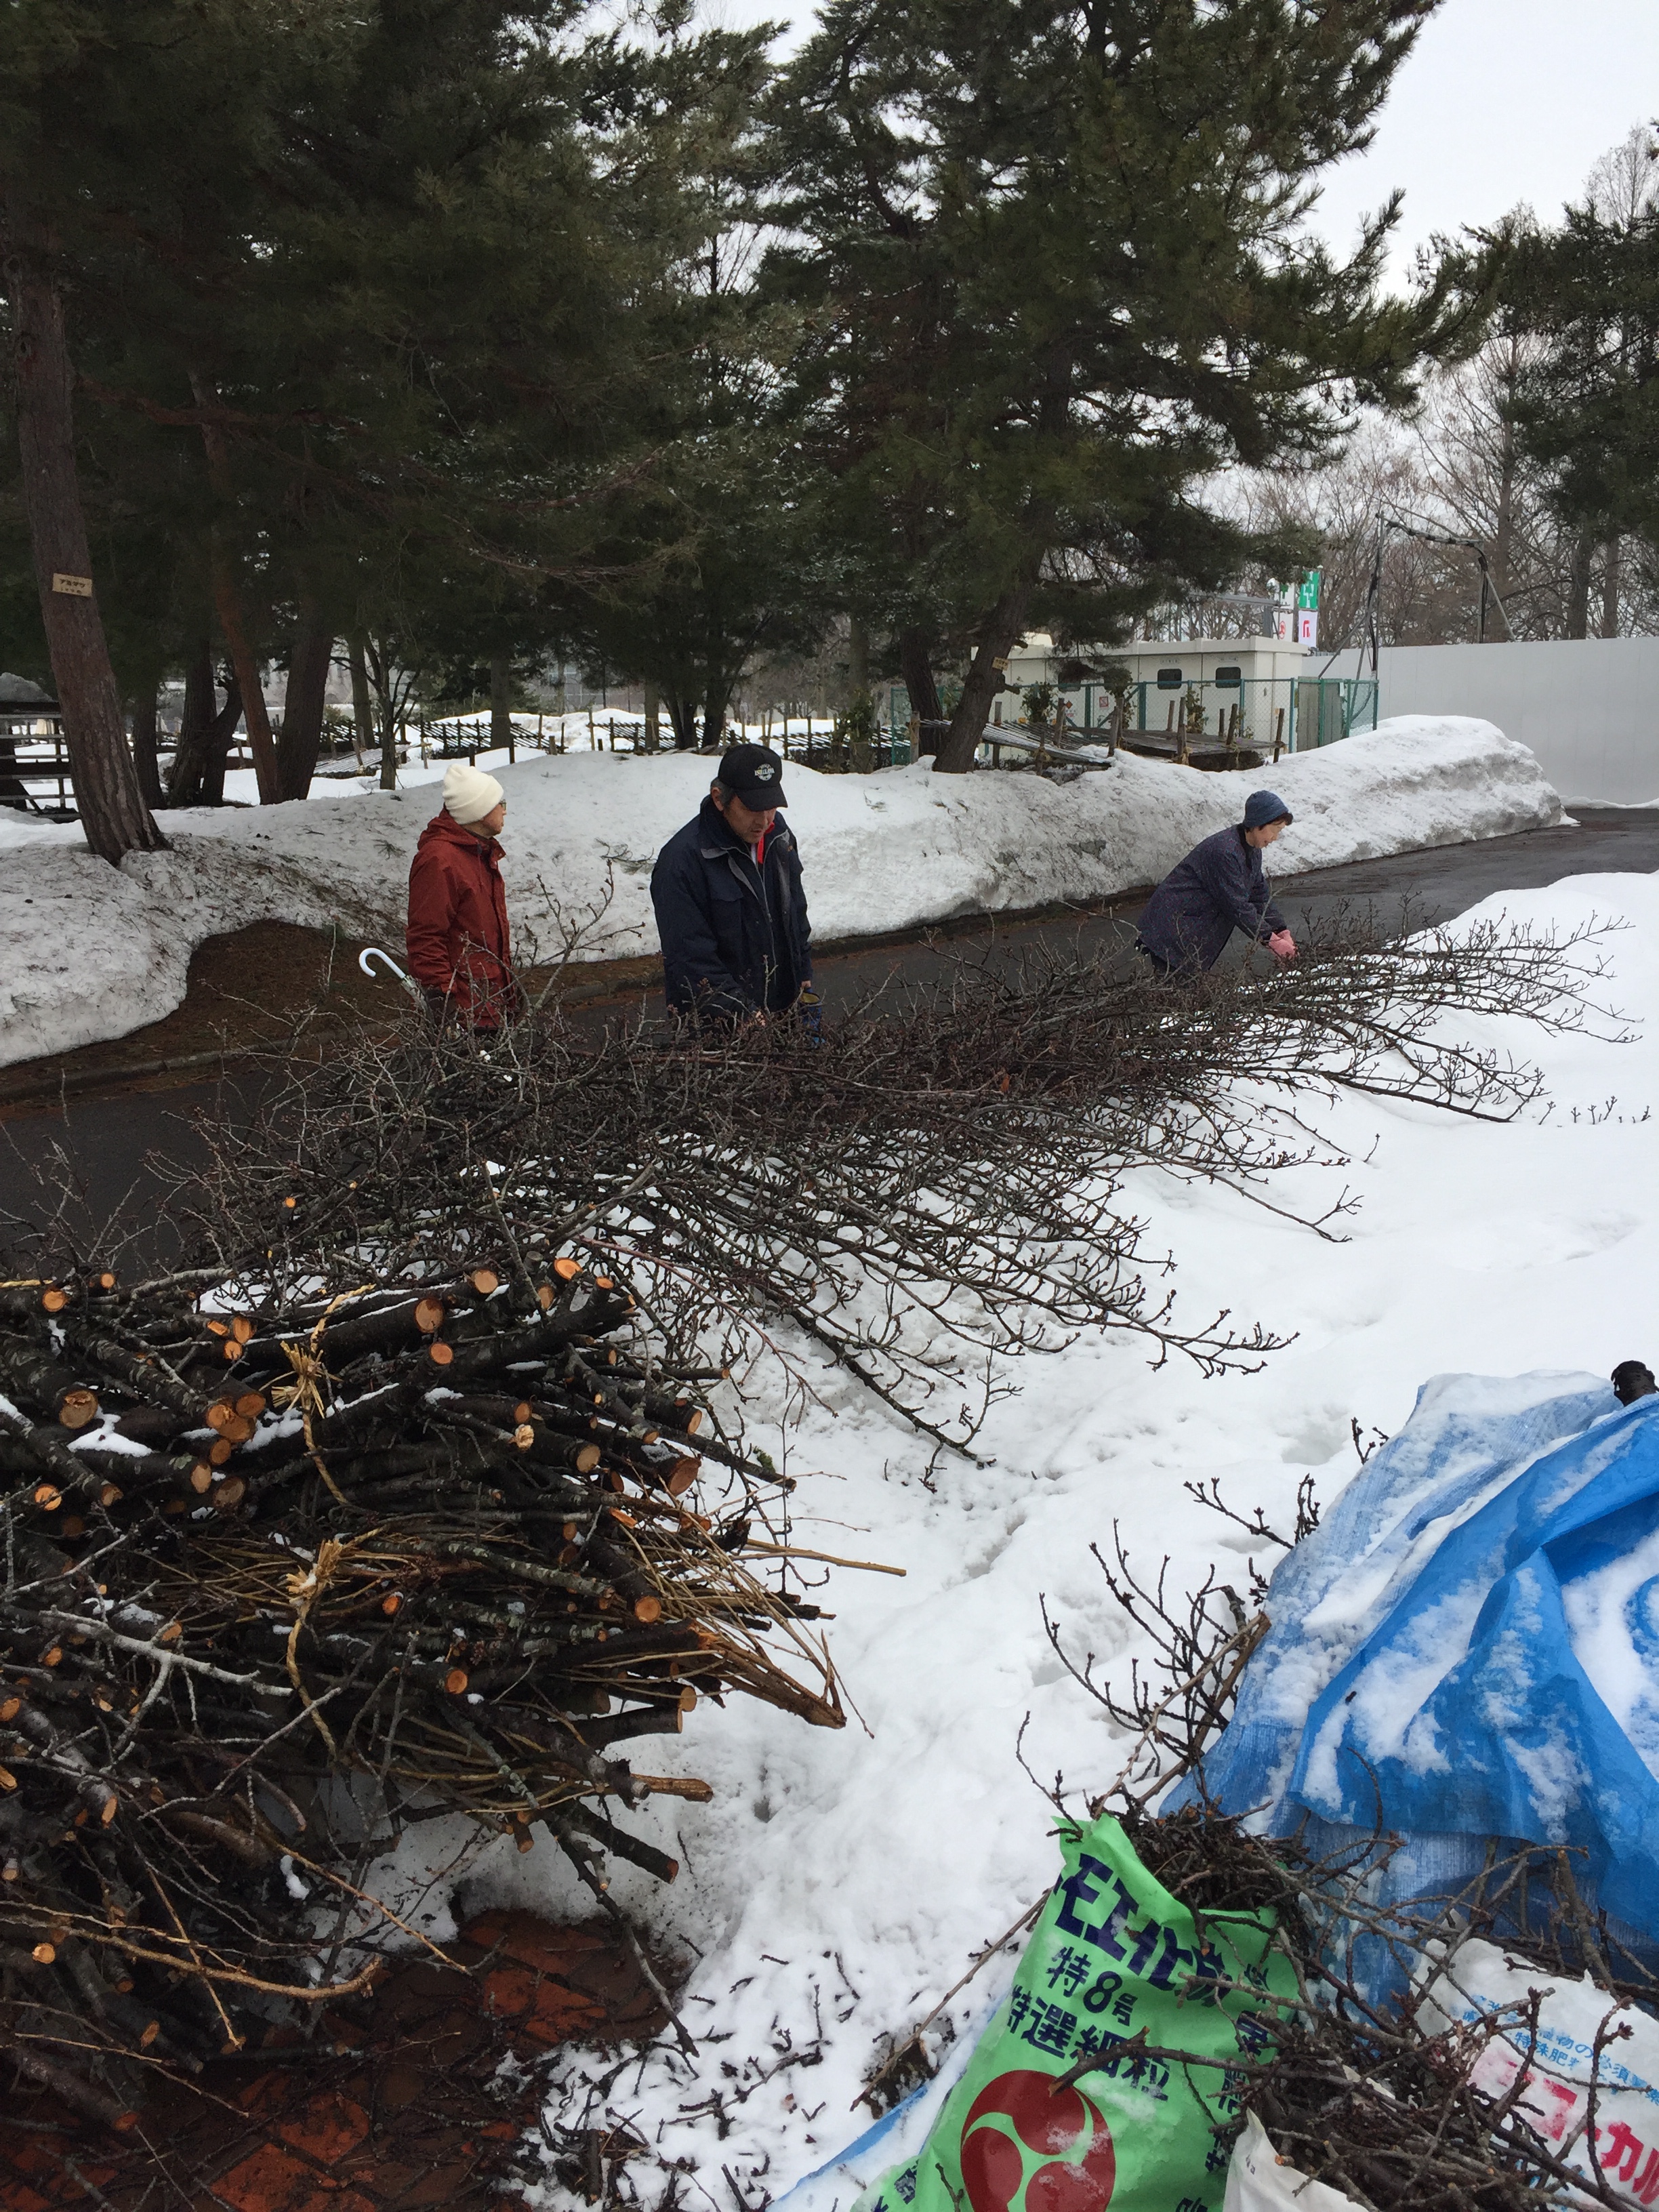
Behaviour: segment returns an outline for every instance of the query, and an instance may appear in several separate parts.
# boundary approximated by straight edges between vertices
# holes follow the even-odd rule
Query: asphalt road
[[[1340,910],[1370,912],[1385,932],[1449,919],[1496,893],[1541,887],[1571,875],[1659,871],[1659,809],[1581,809],[1574,826],[1380,859],[1279,880],[1275,892],[1293,928]],[[155,1207],[152,1250],[164,1262],[170,1236],[147,1157],[159,1151],[185,1160],[198,1148],[191,1121],[238,1111],[240,1097],[233,1086],[204,1084],[66,1102],[56,1109],[17,1116],[0,1125],[0,1261],[21,1251],[4,1217],[33,1216],[44,1202],[39,1176],[60,1158],[76,1189],[78,1216],[90,1229],[131,1196]],[[1050,915],[1025,921],[959,924],[927,939],[823,954],[816,964],[820,989],[832,1012],[881,990],[935,981],[963,957],[1011,963],[1039,950],[1129,948],[1138,906],[1131,901],[1117,906]],[[611,1019],[641,1002],[637,994],[586,1008],[584,1020]]]
[[[215,1083],[131,1092],[124,1097],[69,1099],[60,1109],[20,1115],[0,1124],[0,1275],[15,1275],[27,1270],[25,1224],[61,1210],[89,1257],[100,1255],[98,1231],[121,1208],[147,1219],[142,1249],[145,1263],[164,1268],[178,1247],[165,1211],[164,1192],[149,1163],[157,1153],[186,1164],[204,1156],[193,1124],[199,1119],[235,1110],[234,1096]]]
[[[1578,809],[1576,825],[1369,860],[1275,880],[1275,896],[1292,929],[1339,913],[1371,915],[1385,934],[1449,920],[1497,893],[1538,888],[1574,874],[1659,872],[1659,809]],[[1134,899],[1120,904],[1012,922],[977,922],[938,933],[932,943],[914,941],[836,954],[814,961],[817,979],[827,1006],[839,1008],[883,986],[920,982],[941,976],[954,961],[988,954],[1014,963],[1024,951],[1075,946],[1090,952],[1131,945],[1141,902]]]

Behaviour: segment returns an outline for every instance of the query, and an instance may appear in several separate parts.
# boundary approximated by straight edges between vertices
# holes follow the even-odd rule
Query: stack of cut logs
[[[365,1871],[410,1823],[459,1810],[529,1849],[545,1831],[597,1891],[607,1852],[671,1880],[676,1862],[608,1815],[659,1794],[707,1799],[703,1783],[634,1773],[617,1746],[679,1730],[700,1699],[744,1692],[822,1726],[843,1723],[834,1675],[805,1605],[757,1581],[736,1554],[775,1475],[705,1428],[704,1370],[668,1372],[625,1285],[560,1260],[540,1281],[480,1265],[452,1282],[378,1285],[327,1297],[229,1297],[176,1278],[126,1291],[107,1274],[0,1287],[0,2043],[26,2076],[107,2124],[131,2124],[137,2059],[182,2071],[368,1984],[391,1912],[364,1893]],[[692,1508],[704,1460],[726,1499],[724,1527]]]

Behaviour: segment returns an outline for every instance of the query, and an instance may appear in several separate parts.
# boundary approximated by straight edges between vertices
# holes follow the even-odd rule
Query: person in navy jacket
[[[1158,885],[1141,918],[1136,944],[1160,976],[1191,976],[1212,968],[1236,929],[1255,943],[1264,942],[1280,962],[1296,957],[1295,941],[1272,897],[1261,854],[1294,819],[1283,800],[1269,790],[1250,793],[1241,823],[1218,831],[1196,846]]]
[[[661,848],[650,885],[664,959],[666,998],[672,1011],[702,1023],[732,1027],[800,1008],[811,1012],[817,1003],[811,987],[810,929],[797,842],[778,812],[787,806],[780,758],[767,747],[745,743],[728,748],[698,815]]]

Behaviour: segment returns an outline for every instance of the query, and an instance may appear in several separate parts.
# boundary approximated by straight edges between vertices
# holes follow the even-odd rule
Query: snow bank
[[[1004,912],[1097,897],[1158,879],[1200,837],[1235,819],[1249,789],[1278,787],[1297,817],[1274,852],[1279,873],[1553,824],[1561,806],[1528,750],[1480,720],[1412,717],[1254,775],[1217,775],[1124,755],[1115,768],[1062,787],[1031,775],[935,778],[926,763],[860,778],[789,768],[790,821],[801,838],[815,933],[822,939],[851,939],[981,912]],[[0,817],[0,1066],[126,1033],[180,1004],[191,953],[204,938],[272,919],[400,943],[408,864],[436,794],[414,785],[395,794],[359,790],[266,809],[191,810],[165,817],[171,852],[129,857],[118,874],[85,852],[79,830]],[[630,957],[658,950],[647,889],[656,851],[696,808],[711,763],[694,756],[589,753],[492,767],[507,793],[507,870],[515,934],[532,960],[557,950],[560,921],[609,903],[581,946],[586,958]]]
[[[1554,1107],[1499,1126],[1370,1097],[1304,1103],[1322,1157],[1276,1181],[1272,1200],[1317,1217],[1346,1193],[1360,1207],[1330,1242],[1227,1189],[1139,1171],[1127,1196],[1149,1218],[1148,1250],[1177,1252],[1179,1311],[1192,1324],[1220,1309],[1296,1339],[1255,1373],[1205,1379],[1178,1360],[1154,1373],[1140,1343],[1100,1334],[1012,1371],[1019,1394],[994,1407],[978,1446],[990,1465],[939,1458],[837,1376],[822,1378],[825,1406],[788,1427],[781,1392],[750,1401],[752,1439],[797,1476],[792,1534],[799,1546],[904,1566],[907,1578],[837,1571],[823,1594],[832,1650],[864,1726],[817,1732],[750,1701],[689,1717],[684,1737],[652,1739],[652,1765],[710,1781],[710,1807],[659,1801],[645,1832],[683,1863],[671,1889],[617,1865],[616,1891],[691,1968],[683,2008],[703,2049],[694,2067],[659,2054],[618,2081],[613,2094],[648,2145],[695,2163],[679,2193],[690,2212],[731,2212],[734,2191],[755,2204],[830,2160],[866,2124],[852,2105],[884,2033],[905,2034],[1054,1877],[1053,1810],[1039,1790],[1062,1767],[1074,1791],[1103,1789],[1126,1755],[1106,1717],[1064,1674],[1043,1633],[1042,1601],[1077,1659],[1091,1651],[1121,1679],[1140,1645],[1109,1595],[1089,1547],[1109,1554],[1115,1522],[1143,1574],[1170,1555],[1174,1590],[1194,1589],[1210,1564],[1243,1595],[1279,1549],[1201,1510],[1182,1486],[1217,1476],[1230,1503],[1287,1531],[1300,1479],[1311,1470],[1327,1507],[1359,1468],[1350,1431],[1399,1432],[1425,1378],[1451,1369],[1503,1376],[1547,1368],[1606,1376],[1619,1358],[1653,1358],[1659,1291],[1658,1034],[1624,1046],[1493,1021],[1456,1027],[1479,1045],[1543,1060]],[[1638,1013],[1659,999],[1659,877],[1587,877],[1489,902],[1474,913],[1562,924],[1621,915],[1633,926],[1610,939],[1609,1001]],[[511,1901],[561,1915],[581,1909],[572,1878],[544,1838],[528,1855],[496,1844],[463,1907]],[[948,2008],[958,2035],[971,2033],[1013,1972],[1005,1954]],[[410,1831],[409,1875],[445,1864],[459,1830]],[[830,2174],[811,2193],[809,2212],[847,2211],[853,2182]],[[599,2078],[615,2063],[592,2057],[574,2069]]]

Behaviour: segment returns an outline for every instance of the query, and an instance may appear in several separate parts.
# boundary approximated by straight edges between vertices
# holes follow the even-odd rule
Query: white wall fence
[[[1659,801],[1659,636],[1620,639],[1384,647],[1381,656],[1381,712],[1385,718],[1413,714],[1473,715],[1489,720],[1534,752],[1547,778],[1565,799],[1632,805]]]

